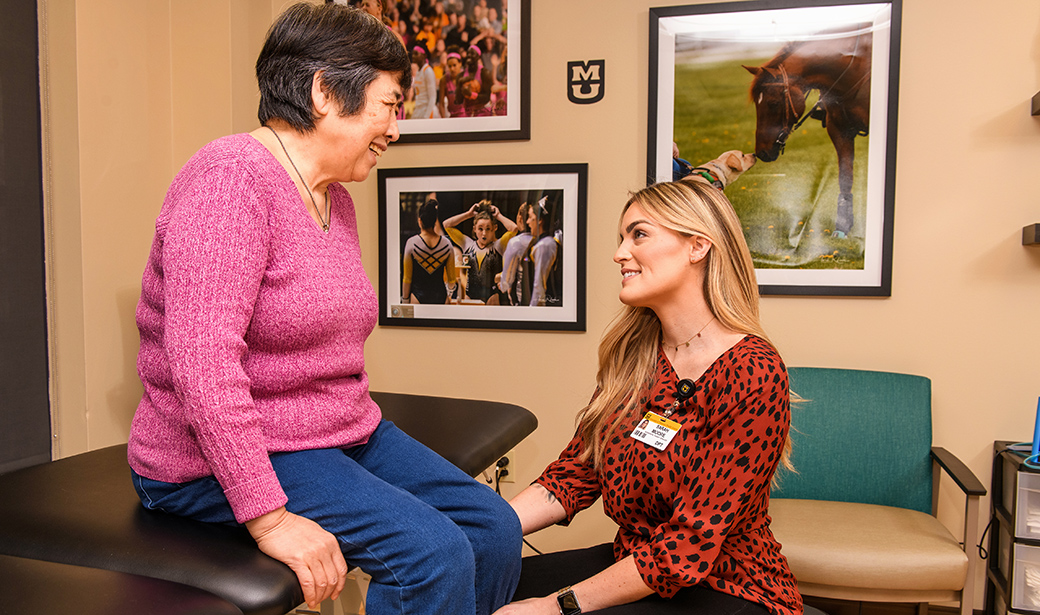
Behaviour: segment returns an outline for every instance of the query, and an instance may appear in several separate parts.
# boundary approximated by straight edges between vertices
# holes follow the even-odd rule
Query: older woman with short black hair
[[[504,500],[384,420],[369,394],[362,349],[377,320],[377,298],[361,264],[354,203],[340,182],[363,181],[398,134],[397,114],[411,79],[409,56],[388,28],[370,15],[337,4],[300,4],[288,9],[271,28],[257,63],[260,129],[215,140],[196,153],[174,178],[158,218],[137,312],[141,341],[137,368],[145,390],[130,429],[129,456],[133,481],[144,506],[207,522],[243,524],[264,552],[290,566],[298,576],[308,605],[339,595],[350,562],[372,576],[367,607],[371,613],[488,614],[509,600],[519,573],[521,525]]]

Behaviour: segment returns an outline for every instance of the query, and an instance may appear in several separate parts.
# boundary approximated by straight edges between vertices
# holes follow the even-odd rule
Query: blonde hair
[[[712,243],[706,257],[706,271],[703,284],[704,297],[711,312],[724,328],[769,340],[761,325],[759,315],[759,294],[752,261],[736,213],[721,191],[698,182],[681,181],[654,184],[633,194],[622,209],[621,220],[632,205],[636,205],[659,224],[685,237],[700,236]],[[608,328],[599,346],[598,394],[578,415],[578,430],[584,445],[583,461],[591,459],[595,467],[602,467],[603,444],[611,439],[619,424],[634,411],[639,402],[639,392],[648,387],[655,369],[661,326],[658,316],[649,308],[624,306]],[[782,458],[785,467],[789,467],[789,438],[785,443]],[[608,420],[617,410],[621,410],[613,421]]]

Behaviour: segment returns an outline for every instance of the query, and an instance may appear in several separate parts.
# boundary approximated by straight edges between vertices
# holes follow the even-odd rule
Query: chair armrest
[[[987,492],[985,487],[968,467],[958,458],[944,448],[932,446],[931,451],[931,457],[956,483],[967,496],[985,496]]]
[[[981,496],[986,496],[987,490],[970,469],[959,459],[944,448],[932,446],[930,451],[933,464],[942,468],[955,482],[965,494],[964,523],[961,544],[967,555],[966,581],[961,594],[961,615],[971,615],[974,603],[975,569],[978,559],[971,551],[978,543],[978,533]],[[932,515],[937,514],[939,485],[941,474],[933,470]]]

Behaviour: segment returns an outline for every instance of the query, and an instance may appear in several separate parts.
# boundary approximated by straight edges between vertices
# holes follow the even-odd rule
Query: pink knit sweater
[[[220,482],[238,521],[243,522],[282,506],[287,500],[267,456],[272,452],[342,447],[365,443],[382,416],[369,395],[362,346],[377,322],[377,297],[362,267],[353,201],[342,185],[331,184],[331,229],[326,235],[311,219],[290,176],[260,142],[242,133],[212,142],[190,159],[172,183],[156,223],[156,233],[143,278],[137,320],[141,338],[137,369],[145,390],[133,420],[129,441],[129,463],[141,476],[165,482],[184,482],[212,474]]]

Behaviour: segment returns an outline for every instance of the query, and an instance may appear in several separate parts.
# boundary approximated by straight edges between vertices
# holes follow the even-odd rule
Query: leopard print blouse
[[[796,582],[769,528],[768,510],[770,482],[779,461],[790,421],[788,378],[785,366],[775,349],[759,337],[747,336],[715,361],[696,382],[692,396],[681,402],[670,417],[683,426],[662,452],[629,436],[647,410],[663,416],[676,400],[677,374],[660,348],[652,389],[640,399],[641,410],[626,420],[604,449],[604,466],[600,472],[576,459],[584,447],[577,436],[536,481],[555,495],[567,512],[567,522],[602,496],[605,512],[620,526],[614,542],[614,554],[617,561],[631,554],[646,585],[663,597],[671,597],[681,589],[698,584],[760,604],[776,615],[798,615],[804,610]]]

